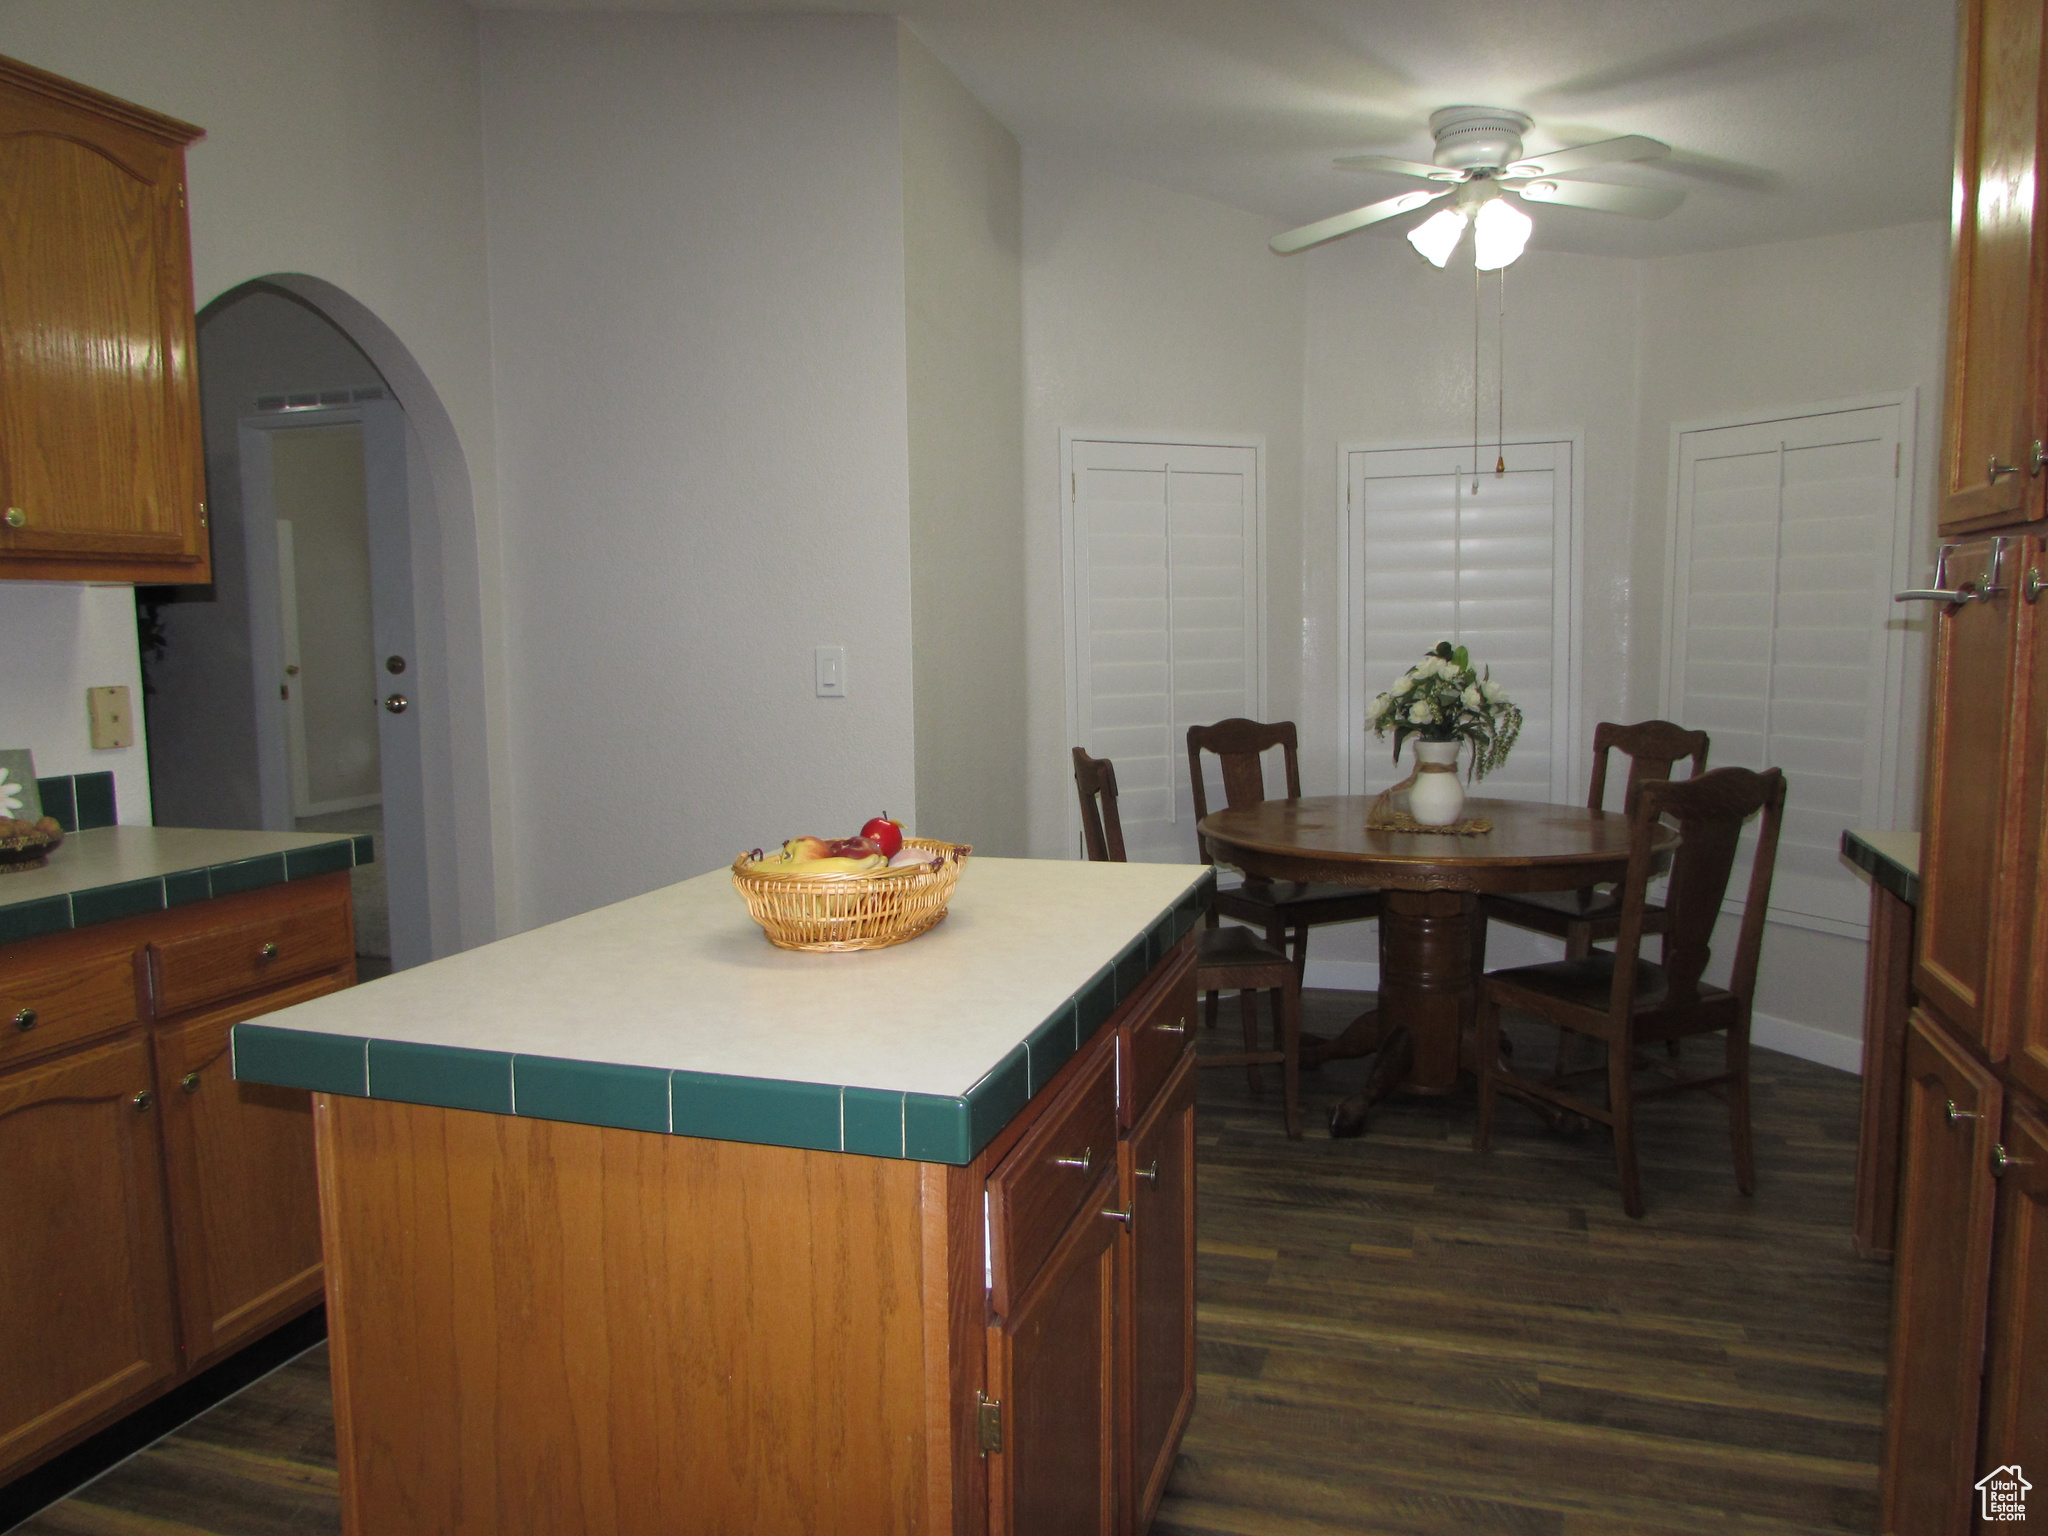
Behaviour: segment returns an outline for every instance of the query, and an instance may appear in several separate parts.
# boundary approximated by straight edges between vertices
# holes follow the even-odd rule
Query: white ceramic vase
[[[1461,741],[1436,742],[1416,740],[1413,744],[1419,771],[1415,782],[1408,791],[1410,813],[1416,822],[1428,826],[1447,826],[1459,821],[1466,796],[1456,770]],[[1429,771],[1422,765],[1446,765],[1450,771]]]

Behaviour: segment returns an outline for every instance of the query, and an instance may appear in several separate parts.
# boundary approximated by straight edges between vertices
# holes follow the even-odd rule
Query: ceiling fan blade
[[[1451,188],[1440,192],[1412,191],[1272,237],[1268,245],[1276,254],[1287,255],[1332,240],[1374,223],[1419,209],[1450,194]]]
[[[1457,183],[1468,179],[1468,173],[1462,170],[1381,155],[1366,154],[1339,158],[1332,162],[1336,167],[1348,170],[1382,172],[1433,181]]]
[[[1576,207],[1649,219],[1661,218],[1684,202],[1685,192],[1673,189],[1651,189],[1590,182],[1553,181],[1545,179],[1522,184],[1502,183],[1519,197],[1532,202]]]
[[[1522,159],[1505,168],[1503,175],[1555,177],[1568,176],[1599,165],[1657,159],[1670,153],[1670,145],[1641,135],[1627,135]]]

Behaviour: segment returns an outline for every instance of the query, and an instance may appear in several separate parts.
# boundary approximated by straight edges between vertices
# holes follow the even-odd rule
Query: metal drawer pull
[[[1960,546],[1943,543],[1937,555],[1932,588],[1907,590],[1894,594],[1894,602],[1927,601],[1956,605],[1987,601],[2007,590],[2001,583],[2006,550],[2013,540],[2007,537],[1993,539],[1989,569],[1982,583],[1967,582],[1956,588],[1949,587],[1946,569],[1950,554]]]
[[[259,959],[267,960],[276,958],[279,953],[278,945],[274,941],[265,943],[259,948],[258,955]]]
[[[38,1014],[33,1007],[24,1006],[17,1011],[13,1017],[13,1021],[18,1030],[25,1032],[34,1028],[38,1021]]]
[[[1092,1168],[1092,1146],[1085,1149],[1081,1157],[1055,1157],[1052,1161],[1057,1166],[1077,1169],[1085,1174]]]
[[[1161,1020],[1155,1020],[1152,1027],[1160,1032],[1178,1035],[1184,1035],[1187,1031],[1187,1021],[1184,1015],[1177,1024],[1170,1025]]]
[[[1982,1118],[1980,1114],[1960,1110],[1953,1099],[1947,1101],[1946,1108],[1946,1117],[1949,1124],[1953,1126],[1965,1121],[1976,1121]]]
[[[1119,1210],[1112,1208],[1104,1208],[1100,1213],[1103,1217],[1121,1222],[1128,1231],[1134,1229],[1134,1212],[1129,1210]]]
[[[154,1101],[154,1095],[149,1089],[143,1089],[132,1096],[130,1100],[133,1107],[138,1113],[145,1112],[150,1109]]]
[[[1156,1186],[1159,1179],[1159,1163],[1156,1158],[1147,1168],[1136,1172],[1135,1177]]]
[[[199,1073],[195,1071],[186,1074],[180,1080],[180,1087],[185,1093],[190,1094],[196,1093],[202,1084]]]
[[[1995,484],[2003,477],[2019,473],[2019,466],[2001,464],[1995,453],[1988,457],[1988,479],[1991,484]]]
[[[2011,1157],[2003,1144],[1998,1144],[1993,1147],[1991,1154],[1992,1170],[1995,1175],[2002,1175],[2010,1168],[2031,1166],[2031,1160]]]

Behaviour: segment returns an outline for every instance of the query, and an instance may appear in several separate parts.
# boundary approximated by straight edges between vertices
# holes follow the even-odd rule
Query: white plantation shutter
[[[1195,862],[1197,855],[1184,743],[1187,727],[1235,716],[1259,717],[1263,702],[1258,451],[1252,447],[1073,439],[1070,444],[1069,567],[1069,712],[1073,743],[1115,762],[1125,843],[1133,861]]]
[[[1573,800],[1573,442],[1508,444],[1505,475],[1493,475],[1490,449],[1479,476],[1471,475],[1472,448],[1347,449],[1343,601],[1347,630],[1343,724],[1348,784],[1353,792],[1372,793],[1406,776],[1413,766],[1406,749],[1397,767],[1390,744],[1365,732],[1365,705],[1440,640],[1464,645],[1524,712],[1523,731],[1505,766],[1472,788],[1479,795],[1541,801]]]
[[[1774,877],[1772,916],[1830,931],[1862,932],[1867,923],[1868,889],[1842,865],[1838,842],[1845,827],[1888,825],[1899,661],[1890,598],[1909,529],[1903,402],[1679,434],[1665,701],[1673,719],[1711,734],[1710,766],[1781,767],[1787,775],[1787,808]],[[1729,892],[1739,902],[1747,860]]]

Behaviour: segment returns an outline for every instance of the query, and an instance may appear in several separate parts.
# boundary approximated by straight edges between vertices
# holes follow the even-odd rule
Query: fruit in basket
[[[916,866],[937,868],[943,861],[943,856],[928,849],[902,847],[888,859],[888,868],[895,869]]]
[[[902,848],[904,829],[902,824],[884,815],[870,819],[861,829],[860,835],[872,841],[884,856],[893,860]]]
[[[788,839],[783,845],[780,857],[786,862],[805,860],[813,860],[830,856],[830,845],[827,840],[810,836]]]

